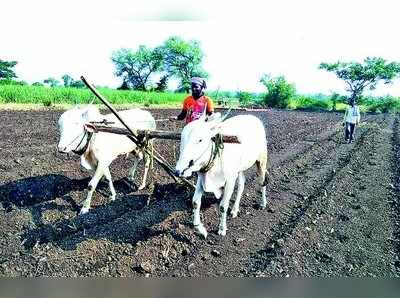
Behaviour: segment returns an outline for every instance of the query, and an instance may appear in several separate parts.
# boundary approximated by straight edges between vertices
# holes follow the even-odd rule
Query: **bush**
[[[332,105],[332,102],[328,99],[321,99],[315,98],[308,96],[297,96],[290,99],[288,104],[288,108],[293,109],[302,109],[314,111],[321,110],[330,110]]]
[[[251,103],[252,101],[252,94],[248,92],[240,91],[239,91],[237,96],[239,100],[240,105],[245,106]]]
[[[315,100],[312,106],[310,106],[310,109],[319,110],[330,110],[331,106],[330,102],[326,100]]]
[[[373,98],[364,98],[363,103],[363,104],[366,108],[367,113],[368,112],[382,113],[393,112],[400,112],[400,99],[389,96],[385,96],[387,97]]]
[[[346,96],[341,95],[335,92],[334,92],[330,98],[330,99],[332,103],[332,109],[333,111],[337,111],[339,103],[346,103],[347,98],[346,97]]]
[[[52,106],[52,101],[49,99],[44,99],[46,100],[42,100],[44,101],[42,102],[44,106],[48,107]]]
[[[281,76],[275,78],[271,78],[265,74],[260,81],[266,86],[268,91],[265,97],[264,103],[272,107],[284,108],[288,107],[290,99],[295,96],[296,92],[295,86],[292,84],[287,82],[285,78]]]

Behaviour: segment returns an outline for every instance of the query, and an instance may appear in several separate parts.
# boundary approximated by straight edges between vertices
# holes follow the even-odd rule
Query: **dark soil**
[[[93,198],[91,211],[82,217],[77,215],[91,175],[80,167],[78,155],[61,155],[56,149],[58,138],[56,124],[62,111],[1,111],[0,115],[2,127],[0,131],[0,274],[4,276],[60,276],[64,277],[85,276],[193,276],[197,277],[214,276],[366,276],[391,277],[400,275],[400,165],[400,123],[397,115],[370,115],[364,117],[364,124],[356,130],[356,140],[350,144],[343,143],[342,114],[268,110],[260,112],[232,111],[232,115],[240,113],[253,113],[263,120],[266,126],[269,144],[269,162],[268,205],[267,210],[258,210],[257,205],[259,193],[255,182],[255,168],[246,172],[247,179],[239,216],[234,219],[229,218],[227,236],[217,236],[218,220],[218,203],[210,194],[203,198],[202,219],[210,235],[205,241],[195,234],[191,222],[191,202],[192,190],[176,183],[156,163],[149,179],[149,187],[137,193],[126,178],[132,158],[121,157],[112,164],[111,170],[118,195],[117,201],[109,202],[107,183],[101,182]],[[156,150],[173,166],[177,157],[179,142],[157,140]],[[182,127],[182,123],[158,122],[158,129],[176,131]],[[156,120],[177,114],[178,110],[152,110]],[[141,169],[136,178],[136,186],[141,178]]]

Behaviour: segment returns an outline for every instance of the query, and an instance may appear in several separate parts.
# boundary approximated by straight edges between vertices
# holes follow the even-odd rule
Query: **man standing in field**
[[[191,80],[191,95],[185,98],[183,104],[182,111],[178,116],[169,118],[172,120],[181,120],[185,119],[186,124],[198,119],[202,116],[205,111],[207,115],[211,115],[214,111],[214,105],[212,99],[204,95],[204,91],[206,88],[206,83],[204,79],[197,77],[193,77]]]
[[[353,135],[355,130],[355,126],[359,124],[360,122],[360,113],[359,108],[355,103],[355,99],[354,98],[350,99],[350,105],[347,109],[344,116],[345,130],[345,141],[350,144],[353,140]]]

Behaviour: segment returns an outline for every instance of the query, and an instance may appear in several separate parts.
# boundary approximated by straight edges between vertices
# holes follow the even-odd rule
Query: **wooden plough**
[[[118,113],[104,97],[98,92],[94,86],[87,81],[85,77],[81,76],[81,79],[85,84],[101,102],[103,102],[122,124],[125,128],[109,126],[107,122],[93,122],[85,124],[96,132],[100,131],[110,133],[125,135],[129,138],[140,148],[147,154],[153,157],[160,166],[177,182],[180,180],[189,186],[195,188],[195,186],[187,179],[176,176],[173,169],[163,157],[153,149],[152,151],[146,146],[147,140],[154,138],[176,140],[180,140],[181,134],[180,132],[169,132],[156,130],[152,131],[146,130],[134,130],[129,127],[119,115]],[[236,136],[231,136],[223,135],[222,139],[224,143],[240,143]]]

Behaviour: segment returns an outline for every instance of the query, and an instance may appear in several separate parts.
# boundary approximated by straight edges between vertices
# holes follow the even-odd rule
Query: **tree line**
[[[112,53],[111,59],[115,67],[115,75],[121,79],[122,83],[118,89],[126,89],[163,92],[167,89],[169,80],[174,79],[179,82],[177,92],[189,92],[191,77],[198,76],[207,78],[209,75],[202,66],[204,55],[199,42],[195,40],[187,41],[177,36],[173,36],[164,41],[161,45],[151,48],[141,44],[136,50],[124,48],[118,49]],[[360,100],[365,89],[374,90],[381,80],[387,85],[400,75],[400,63],[387,61],[380,57],[366,57],[363,62],[344,62],[338,61],[333,63],[323,62],[319,64],[319,69],[334,73],[337,77],[345,82],[346,86],[345,90],[349,93],[349,98]],[[295,85],[287,81],[284,76],[273,76],[269,74],[263,74],[259,80],[266,88],[263,102],[269,106],[282,108],[287,107],[289,99],[296,95]],[[5,61],[0,59],[0,83],[5,80],[11,80],[17,77],[13,69],[17,63],[16,61]],[[85,86],[80,80],[76,80],[66,73],[62,78],[63,86],[80,88]],[[239,92],[238,97],[244,103],[251,101],[251,94],[247,92]],[[52,87],[60,86],[61,82],[51,77],[42,82]],[[43,85],[38,82],[32,85]],[[339,98],[337,94],[335,100]]]
[[[18,77],[13,69],[17,65],[18,61],[7,61],[0,59],[0,85],[12,84],[19,85],[27,85],[27,83],[23,81],[17,81],[13,80]],[[68,87],[82,88],[86,85],[80,80],[76,80],[68,74],[64,74],[61,78],[63,82],[63,85],[61,85],[61,82],[53,77],[48,77],[50,78],[45,79],[41,82],[34,82],[31,86],[42,86],[47,85],[50,87],[57,87],[61,86]]]

